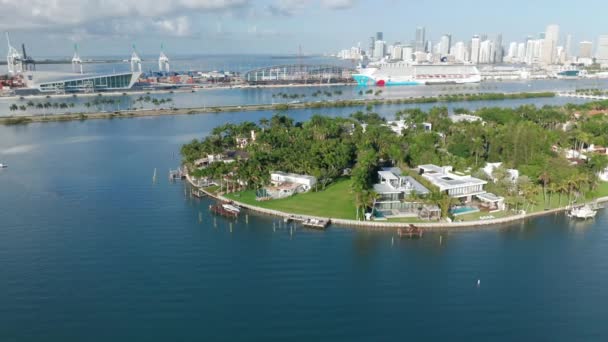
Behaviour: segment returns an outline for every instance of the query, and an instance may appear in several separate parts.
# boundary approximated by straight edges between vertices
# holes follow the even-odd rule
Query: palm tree
[[[542,171],[538,179],[542,182],[543,188],[543,199],[546,203],[546,191],[547,185],[550,181],[550,175],[549,173],[546,169]]]
[[[19,108],[16,104],[12,104],[9,108],[11,111],[15,111],[19,109]]]

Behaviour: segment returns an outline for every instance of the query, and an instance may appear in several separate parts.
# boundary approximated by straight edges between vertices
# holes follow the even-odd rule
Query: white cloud
[[[311,0],[278,0],[273,4],[268,6],[269,12],[274,15],[278,15],[289,16],[293,15],[299,11],[309,7],[319,6],[323,8],[335,10],[352,8],[356,4],[357,0],[317,0],[319,1]]]
[[[44,30],[48,32],[59,31],[75,33],[84,31],[89,34],[102,33],[123,33],[144,31],[150,28],[160,33],[180,36],[184,36],[192,33],[190,16],[211,11],[224,11],[249,5],[252,0],[0,0],[0,30]]]

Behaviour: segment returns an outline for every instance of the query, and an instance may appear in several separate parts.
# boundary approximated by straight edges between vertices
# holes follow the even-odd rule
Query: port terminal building
[[[82,74],[51,72],[38,72],[25,73],[24,78],[29,92],[52,93],[60,94],[63,93],[79,93],[125,91],[133,88],[141,76],[141,72],[127,72],[99,74]]]

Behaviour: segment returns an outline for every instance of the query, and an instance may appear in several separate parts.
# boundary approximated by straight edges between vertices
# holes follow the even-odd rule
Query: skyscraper
[[[416,30],[415,48],[415,52],[424,52],[426,48],[426,44],[425,29],[424,27],[417,27]]]
[[[556,56],[557,46],[559,38],[559,25],[548,25],[546,29],[545,36],[542,49],[541,57],[543,64],[548,65],[556,63]]]
[[[376,42],[375,37],[370,37],[369,40],[368,55],[370,58],[374,56],[374,52],[375,40]]]
[[[492,63],[492,60],[493,42],[489,40],[485,40],[480,43],[479,54],[479,63],[482,64],[487,64]]]
[[[465,46],[464,42],[461,41],[454,44],[451,50],[451,52],[457,62],[463,62],[467,61],[468,57],[467,54],[467,50]]]
[[[376,40],[384,41],[382,40],[384,40],[383,37],[383,32],[377,32],[376,35]]]
[[[579,58],[592,58],[592,53],[593,43],[590,41],[581,41],[579,47]]]
[[[492,45],[493,45],[491,60],[492,63],[502,63],[504,53],[502,43],[502,34],[498,33],[500,34],[497,34],[494,41]]]
[[[566,38],[565,49],[565,51],[566,59],[570,59],[570,58],[572,55],[572,35],[570,34],[568,34]]]
[[[373,57],[376,59],[381,59],[385,56],[386,52],[386,42],[381,40],[377,40],[375,41]]]
[[[471,57],[471,61],[474,65],[479,63],[480,43],[480,38],[478,35],[474,35],[471,41],[471,51],[470,55]]]
[[[446,56],[450,53],[451,45],[451,34],[444,34],[441,38],[439,44],[439,53],[441,57]]]
[[[608,63],[608,35],[600,35],[598,39],[597,51],[596,52],[596,57],[599,63],[604,64]]]

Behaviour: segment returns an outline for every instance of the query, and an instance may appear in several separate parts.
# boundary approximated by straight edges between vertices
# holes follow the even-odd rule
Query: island
[[[608,199],[608,100],[577,105],[535,107],[528,105],[512,108],[483,108],[473,112],[461,108],[450,111],[445,107],[435,107],[427,112],[417,109],[399,110],[390,121],[368,108],[345,117],[332,117],[316,114],[304,122],[296,122],[284,111],[257,122],[230,123],[214,128],[208,136],[181,146],[181,153],[189,182],[197,189],[223,201],[230,201],[261,213],[291,217],[321,218],[348,225],[397,227],[412,224],[431,227],[443,227],[492,224],[599,203]]]

